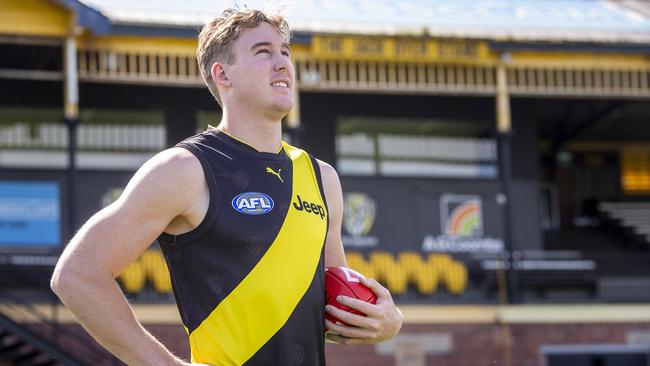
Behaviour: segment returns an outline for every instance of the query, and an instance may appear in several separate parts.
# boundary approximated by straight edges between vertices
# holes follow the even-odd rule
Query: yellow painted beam
[[[181,320],[176,305],[170,304],[162,304],[158,305],[133,305],[135,315],[141,322],[149,324],[180,324]],[[29,310],[23,305],[17,305],[9,306],[0,304],[0,310],[11,318],[21,323],[33,323],[39,321],[34,317],[29,315]],[[55,311],[58,322],[62,324],[76,324],[77,321],[73,314],[64,305],[57,305]],[[33,306],[39,314],[49,321],[54,319],[52,305],[46,304],[35,304]]]
[[[510,67],[525,66],[566,69],[571,68],[591,69],[595,68],[602,69],[646,69],[650,68],[650,58],[642,54],[593,53],[571,52],[511,52],[512,60],[509,65]]]
[[[404,37],[355,36],[313,35],[309,55],[321,59],[364,60],[373,61],[426,62],[483,63],[496,61],[495,55],[490,54],[487,42],[483,41],[459,39],[443,39]]]
[[[640,304],[636,305],[632,304],[576,304],[574,305],[529,305],[507,306],[499,309],[499,313],[500,317],[504,323],[515,324],[556,323],[568,324],[573,323],[650,323],[650,305],[644,304]]]
[[[143,37],[133,36],[101,36],[91,37],[88,33],[84,33],[84,35],[78,39],[78,43],[79,49],[105,50],[110,51],[133,53],[162,54],[168,55],[189,56],[195,57],[197,45],[197,39],[188,38]]]
[[[86,31],[78,39],[78,47],[82,50],[96,50],[129,53],[134,54],[143,53],[150,54],[173,55],[189,57],[195,57],[198,43],[197,39],[191,38],[148,37],[130,36],[94,36],[90,33]],[[300,45],[292,45],[292,55],[309,55],[309,45],[298,44]]]
[[[25,36],[58,37],[63,37],[67,35],[71,21],[72,13],[68,10],[58,5],[51,1],[43,0],[0,0],[0,34],[6,35]]]
[[[496,318],[497,310],[496,306],[466,305],[457,306],[453,305],[407,305],[399,307],[402,312],[405,324],[439,324],[443,323],[448,324],[452,323],[457,324],[485,324],[494,323]]]
[[[404,316],[405,324],[552,324],[619,323],[650,323],[650,304],[592,304],[546,305],[527,304],[502,306],[494,305],[407,305],[399,306]],[[144,324],[180,324],[180,317],[176,305],[172,304],[146,305],[134,304],[133,308],[137,318]],[[22,323],[33,323],[35,319],[26,315],[22,305],[15,306],[13,311],[3,305],[0,310]],[[58,321],[63,324],[73,324],[77,321],[65,306],[57,305]],[[43,314],[51,315],[51,305],[38,304],[34,306]]]

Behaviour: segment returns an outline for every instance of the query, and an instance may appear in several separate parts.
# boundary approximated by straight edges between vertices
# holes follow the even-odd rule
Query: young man
[[[361,316],[324,306],[324,267],[346,265],[340,234],[343,202],[339,178],[332,167],[281,141],[281,120],[293,106],[294,69],[290,61],[289,29],[283,18],[252,10],[228,10],[203,28],[196,57],[207,85],[224,110],[221,124],[156,155],[138,170],[119,199],[93,216],[74,237],[61,256],[52,279],[52,288],[90,334],[125,363],[135,365],[185,365],[147,332],[137,320],[114,279],[157,238],[166,257],[180,314],[189,337],[193,363],[226,365],[255,365],[324,364],[324,337],[343,344],[376,343],[396,335],[403,320],[388,291],[374,280],[364,281],[379,297],[375,305],[344,297],[339,301],[366,314]],[[323,320],[325,310],[351,325],[347,326]]]

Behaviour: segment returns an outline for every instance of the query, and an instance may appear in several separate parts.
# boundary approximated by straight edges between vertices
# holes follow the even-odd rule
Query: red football
[[[340,303],[336,300],[337,296],[342,295],[362,300],[373,304],[376,303],[376,296],[373,291],[361,283],[360,279],[365,277],[363,275],[347,267],[328,267],[325,271],[326,304],[331,305],[343,310],[359,315],[366,315],[358,311]],[[339,322],[345,324],[346,323],[326,312],[326,318],[334,323]]]

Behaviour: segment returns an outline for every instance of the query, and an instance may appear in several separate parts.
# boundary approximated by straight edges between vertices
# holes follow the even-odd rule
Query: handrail
[[[66,352],[72,360],[82,358],[75,352],[60,350],[61,341],[79,345],[83,352],[85,362],[79,361],[69,363],[75,365],[106,363],[106,353],[99,345],[85,337],[81,337],[67,329],[59,326],[58,316],[57,312],[59,301],[54,299],[54,295],[49,288],[44,289],[37,285],[38,291],[47,291],[53,301],[51,303],[51,314],[48,315],[31,303],[13,294],[9,291],[3,291],[0,297],[0,317],[6,318],[29,334],[25,339],[31,342],[34,337],[41,339],[38,348],[48,352],[52,349],[59,349],[58,353]],[[28,272],[17,273],[13,271],[13,275],[27,281],[36,279],[40,283],[41,277]],[[35,321],[29,324],[20,324],[13,319],[12,314],[20,314]],[[112,356],[110,363],[116,365],[122,365],[116,358]],[[41,343],[49,344],[48,348],[40,347]],[[46,326],[48,330],[43,330],[40,326]],[[14,331],[15,326],[10,329]],[[68,365],[68,361],[63,363]]]
[[[26,328],[15,322],[9,317],[5,315],[0,310],[0,325],[22,339],[28,342],[40,351],[48,353],[52,357],[53,357],[58,361],[67,366],[81,366],[85,364],[76,358],[63,351],[59,348],[46,341],[34,332]]]

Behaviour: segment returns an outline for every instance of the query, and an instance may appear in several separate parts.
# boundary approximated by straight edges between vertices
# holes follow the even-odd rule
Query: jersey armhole
[[[327,236],[329,235],[329,229],[330,219],[325,192],[323,187],[321,171],[320,165],[315,157],[308,153],[309,159],[310,159],[321,197],[327,213],[326,221],[327,220],[326,226],[327,226],[324,242],[321,252],[320,267],[321,272],[319,273],[322,275],[325,269],[325,248],[327,240]],[[324,274],[321,280],[324,289]],[[323,322],[324,325],[324,319]]]
[[[310,158],[318,186],[322,201],[324,203],[326,211],[328,209],[327,204],[325,193],[323,186],[321,172],[320,164],[318,163],[317,159],[310,154],[309,153],[309,158]]]
[[[160,235],[158,239],[161,244],[184,244],[195,241],[204,236],[215,221],[218,215],[218,206],[219,195],[217,194],[216,179],[214,172],[202,151],[195,146],[191,144],[181,142],[175,146],[186,149],[194,155],[199,161],[202,167],[209,192],[209,204],[205,216],[199,225],[191,231],[177,235],[174,235],[164,232]]]

